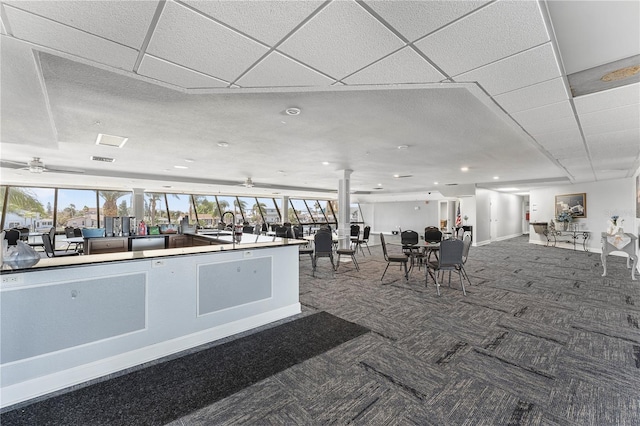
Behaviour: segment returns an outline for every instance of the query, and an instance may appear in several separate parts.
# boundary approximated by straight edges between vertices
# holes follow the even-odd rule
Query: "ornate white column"
[[[338,195],[338,226],[339,248],[348,248],[350,244],[350,176],[354,171],[347,169],[342,171],[344,176],[339,180]]]

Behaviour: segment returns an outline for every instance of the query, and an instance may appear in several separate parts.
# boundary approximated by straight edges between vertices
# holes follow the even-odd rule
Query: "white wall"
[[[381,232],[389,233],[398,230],[398,226],[403,230],[413,230],[422,235],[425,227],[430,225],[439,226],[438,219],[438,201],[430,201],[427,203],[424,201],[403,201],[399,202],[360,203],[360,206],[362,211],[365,224],[371,226],[372,237]]]
[[[524,205],[522,196],[484,189],[478,188],[476,192],[476,213],[474,231],[474,237],[477,245],[487,244],[492,241],[507,239],[523,234],[522,221],[524,214]],[[492,217],[492,209],[494,213],[494,217]]]
[[[548,222],[555,218],[555,195],[586,193],[586,218],[577,219],[579,229],[591,231],[592,235],[588,243],[589,251],[601,251],[600,233],[606,230],[609,218],[613,215],[619,215],[624,221],[623,226],[626,232],[638,233],[639,220],[635,218],[636,214],[635,178],[627,178],[597,182],[559,186],[532,190],[530,194],[531,222]],[[530,242],[547,242],[543,236],[532,231],[530,235]]]

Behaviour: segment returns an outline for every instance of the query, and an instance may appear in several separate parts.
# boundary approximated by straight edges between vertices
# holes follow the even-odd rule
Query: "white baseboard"
[[[288,306],[191,334],[83,365],[5,387],[0,390],[0,407],[4,408],[37,397],[111,374],[185,350],[283,319],[301,313],[301,306],[299,302]]]

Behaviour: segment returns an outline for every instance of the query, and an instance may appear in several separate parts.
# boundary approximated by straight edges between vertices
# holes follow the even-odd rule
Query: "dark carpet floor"
[[[320,312],[216,346],[153,365],[128,374],[40,401],[2,414],[0,420],[1,425],[162,425],[202,408],[290,367],[322,353],[367,332],[366,328],[343,320],[325,312]]]

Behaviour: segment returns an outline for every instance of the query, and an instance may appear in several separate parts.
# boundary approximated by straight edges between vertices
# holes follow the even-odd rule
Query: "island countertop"
[[[18,273],[47,268],[70,267],[109,262],[153,259],[154,258],[172,256],[191,255],[225,251],[257,249],[306,244],[308,241],[273,237],[269,237],[245,234],[241,243],[235,244],[228,242],[221,244],[175,248],[132,251],[112,253],[71,256],[48,258],[41,258],[34,266],[21,267],[9,262],[3,262],[0,273]],[[220,235],[194,234],[188,234],[218,242],[221,242]]]

